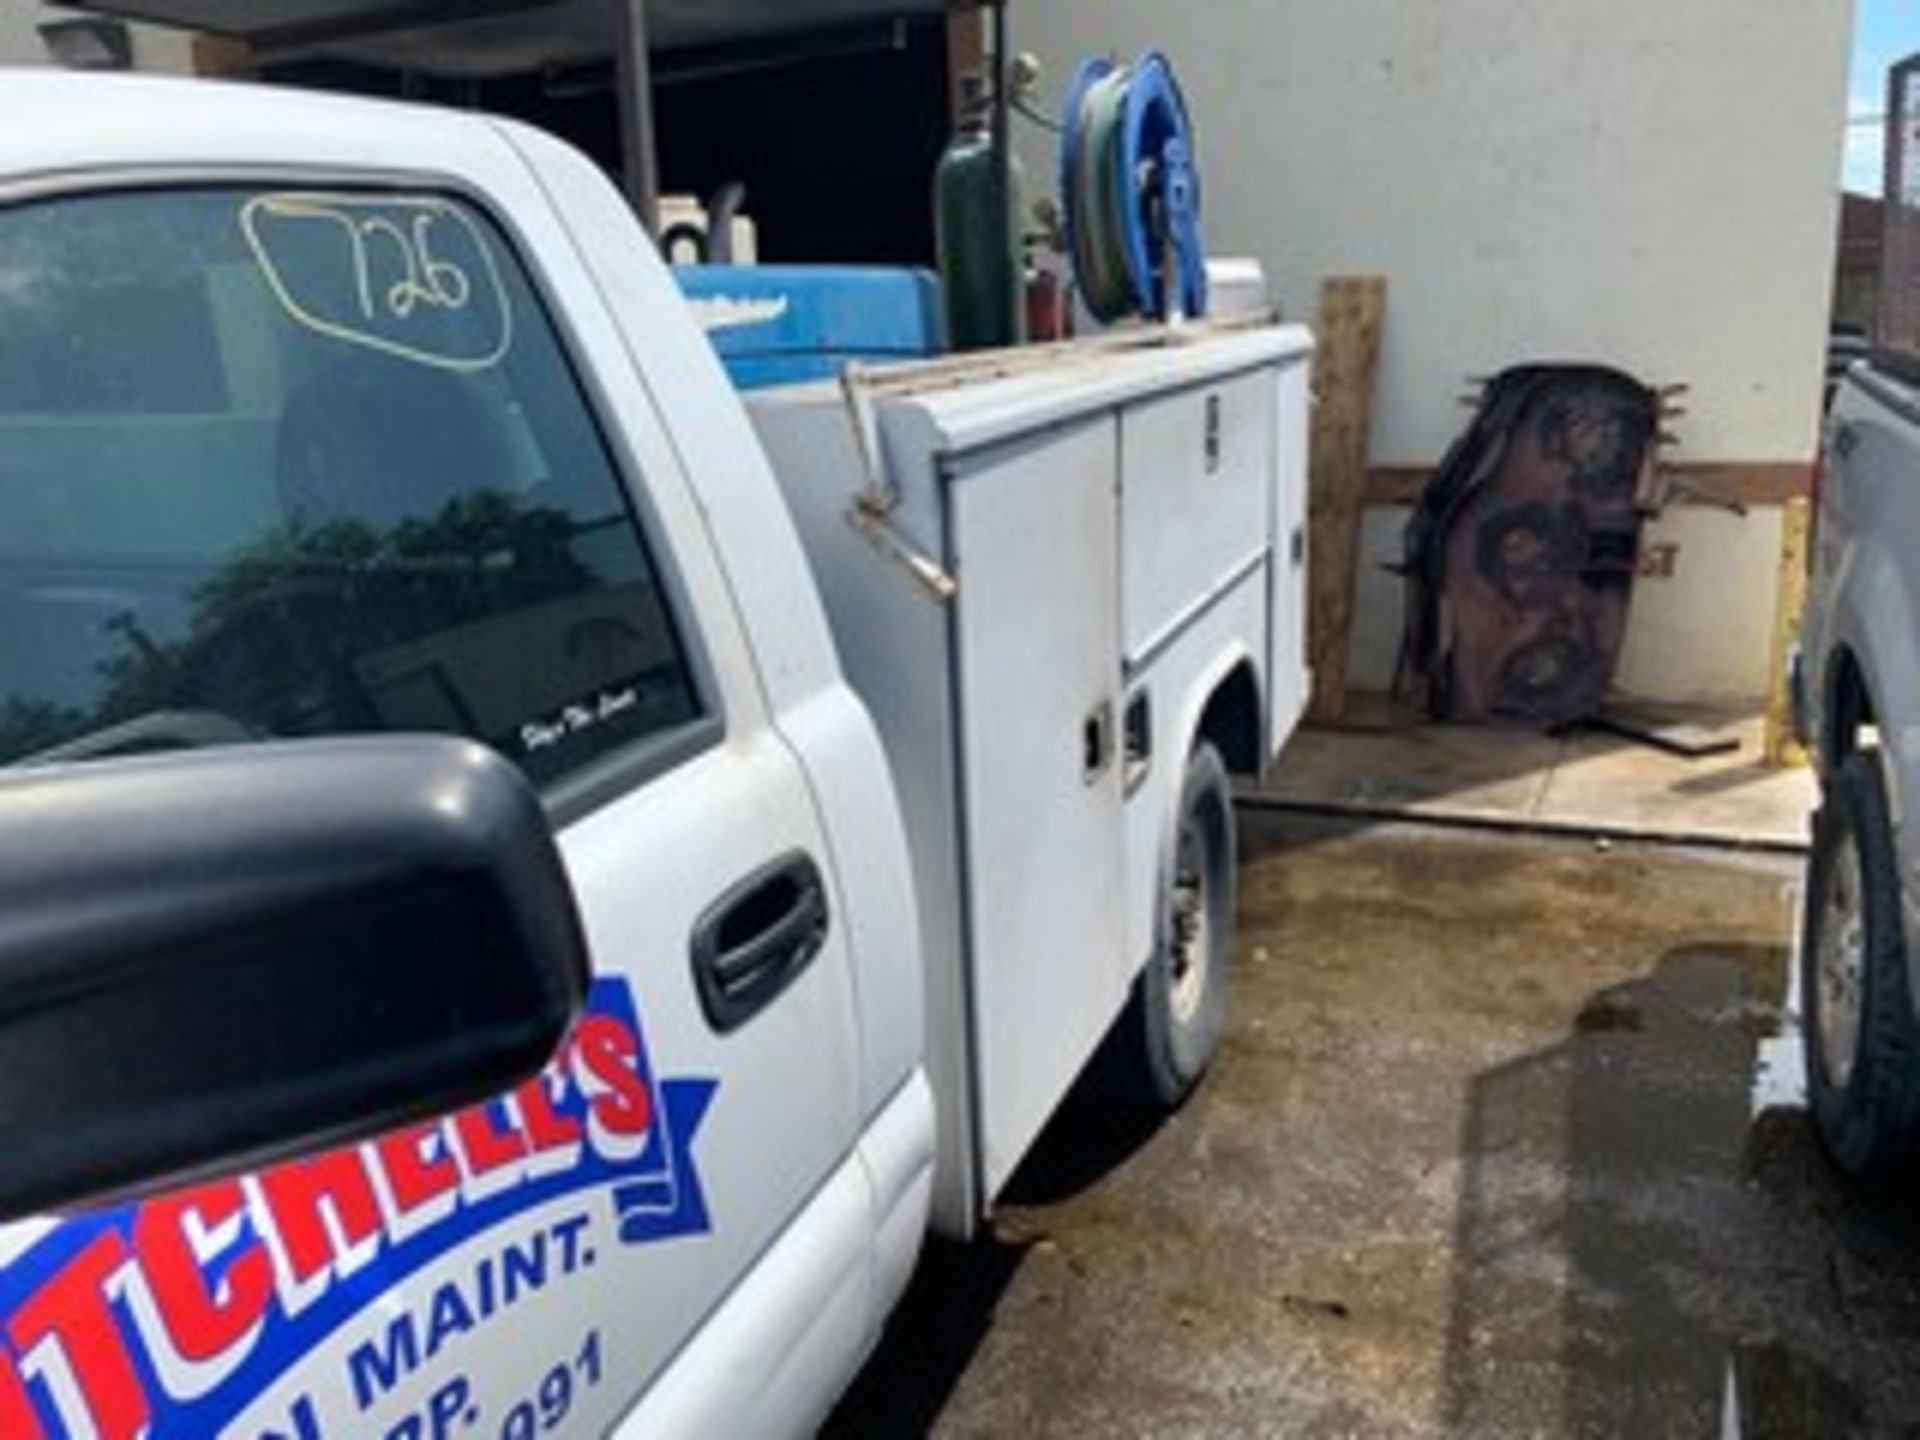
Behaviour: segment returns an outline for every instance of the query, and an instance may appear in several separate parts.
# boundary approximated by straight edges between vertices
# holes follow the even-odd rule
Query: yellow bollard
[[[1767,763],[1779,769],[1808,765],[1810,757],[1793,735],[1788,661],[1800,627],[1806,602],[1811,522],[1810,501],[1800,498],[1789,501],[1783,512],[1782,539],[1771,669],[1765,719],[1765,751]]]

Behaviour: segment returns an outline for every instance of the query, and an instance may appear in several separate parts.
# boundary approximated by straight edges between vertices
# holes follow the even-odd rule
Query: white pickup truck
[[[1910,1199],[1920,1148],[1920,834],[1913,821],[1920,801],[1920,670],[1914,644],[1920,604],[1920,363],[1909,352],[1882,350],[1860,359],[1838,381],[1824,440],[1807,603],[1792,672],[1796,726],[1814,754],[1822,786],[1807,870],[1801,974],[1810,1107],[1829,1153],[1855,1180],[1903,1204]]]
[[[741,402],[633,216],[585,158],[529,128],[482,118],[241,86],[0,73],[0,632],[0,1215],[0,1313],[0,1435],[314,1437],[749,1436],[814,1427],[874,1344],[929,1228],[970,1233],[1104,1036],[1133,1049],[1143,1090],[1170,1106],[1200,1077],[1218,1037],[1233,910],[1230,774],[1262,771],[1302,710],[1304,471],[1310,337],[1297,327],[1187,327],[872,373]]]

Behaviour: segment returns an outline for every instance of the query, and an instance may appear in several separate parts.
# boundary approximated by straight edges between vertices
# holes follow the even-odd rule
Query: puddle
[[[1780,1035],[1760,1041],[1751,1093],[1753,1115],[1757,1117],[1770,1110],[1783,1109],[1795,1110],[1804,1109],[1807,1103],[1807,1082],[1804,1053],[1797,1016],[1789,1015],[1783,1021]]]
[[[1784,973],[1778,978],[1778,1020],[1771,1034],[1760,1039],[1751,1093],[1753,1114],[1757,1117],[1769,1109],[1803,1109],[1808,1101],[1799,998],[1801,991],[1801,908],[1796,901],[1793,917],[1792,941]]]

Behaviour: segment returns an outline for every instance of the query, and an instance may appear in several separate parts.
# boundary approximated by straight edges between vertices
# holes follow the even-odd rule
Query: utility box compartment
[[[991,1195],[1003,1185],[1123,1003],[1132,972],[1123,944],[1124,789],[1118,723],[1120,664],[1116,563],[1115,424],[1104,417],[1054,432],[1037,443],[1003,445],[956,461],[949,487],[950,532],[965,578],[955,613],[963,813],[967,836],[965,916],[971,984],[980,1027],[976,1042],[985,1189]]]
[[[1313,688],[1308,655],[1307,561],[1308,557],[1310,429],[1299,417],[1311,417],[1313,403],[1310,366],[1302,364],[1283,368],[1276,380],[1274,436],[1276,476],[1269,495],[1269,528],[1275,551],[1275,562],[1270,568],[1269,603],[1269,670],[1275,678],[1269,710],[1267,744],[1276,755],[1303,716]]]
[[[1273,478],[1275,431],[1279,413],[1272,374],[1263,372],[1206,384],[1126,409],[1121,418],[1122,586],[1126,656],[1134,663],[1151,654],[1157,643],[1178,629],[1185,616],[1267,553],[1269,491]]]
[[[1276,492],[1305,480],[1282,465],[1280,430],[1304,434],[1309,335],[1297,327],[1191,328],[865,372],[846,383],[759,391],[748,404],[800,527],[848,673],[877,720],[902,798],[923,920],[930,1068],[940,1115],[935,1224],[964,1235],[1005,1183],[1121,1010],[1158,934],[1161,860],[1203,703],[1237,665],[1255,678],[1263,712],[1249,721],[1263,763],[1304,705],[1303,639],[1274,634],[1303,624],[1304,566],[1275,533],[1305,502]],[[1130,710],[1146,714],[1150,749],[1129,753]]]

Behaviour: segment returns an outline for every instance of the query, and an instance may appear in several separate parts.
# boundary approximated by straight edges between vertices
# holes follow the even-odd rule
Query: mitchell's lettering
[[[204,1397],[232,1377],[280,1326],[291,1324],[384,1254],[404,1244],[432,1249],[437,1229],[453,1230],[462,1210],[591,1163],[618,1168],[647,1153],[657,1112],[639,1029],[618,1013],[592,1012],[583,1018],[552,1065],[510,1095],[442,1120],[391,1133],[371,1143],[160,1196],[128,1210],[129,1223],[102,1229],[10,1308],[0,1346],[0,1435],[9,1440],[44,1440],[50,1414],[63,1432],[135,1440],[151,1431],[157,1408]],[[363,1407],[459,1336],[544,1285],[590,1265],[585,1216],[577,1215],[483,1257],[463,1278],[445,1283],[351,1354],[350,1379]]]

